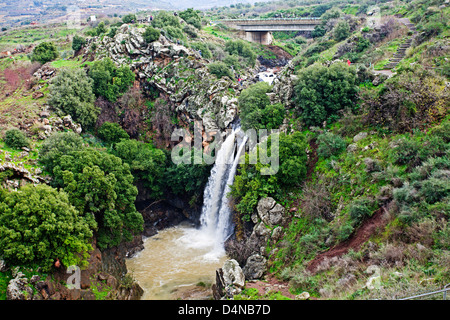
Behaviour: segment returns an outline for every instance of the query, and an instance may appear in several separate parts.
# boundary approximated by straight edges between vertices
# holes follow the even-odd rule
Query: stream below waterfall
[[[221,267],[227,258],[223,251],[217,251],[213,241],[204,238],[205,234],[187,223],[181,223],[180,225],[162,230],[157,235],[144,239],[144,249],[132,258],[127,260],[127,269],[144,290],[143,300],[172,300],[178,298],[183,289],[195,286],[200,283],[209,285],[215,282],[215,270]],[[202,298],[206,298],[212,293],[206,292]]]
[[[142,299],[153,300],[162,300],[177,299],[181,290],[186,287],[191,287],[201,282],[207,285],[214,282],[216,269],[222,267],[227,257],[224,248],[224,243],[233,233],[232,210],[227,196],[233,183],[240,157],[244,152],[246,143],[248,139],[239,127],[229,131],[219,149],[204,192],[204,201],[200,218],[200,228],[195,228],[186,224],[162,230],[155,236],[145,239],[144,244],[144,249],[134,257],[127,260],[127,267],[130,272],[144,290]]]

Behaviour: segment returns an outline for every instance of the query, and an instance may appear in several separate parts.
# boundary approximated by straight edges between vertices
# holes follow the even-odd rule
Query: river
[[[204,233],[185,222],[177,226],[162,230],[157,235],[144,239],[144,249],[127,261],[127,269],[144,290],[143,300],[172,300],[178,298],[183,289],[191,288],[202,282],[208,286],[215,282],[215,270],[221,267],[227,258],[224,252],[217,252],[214,242],[204,239]]]

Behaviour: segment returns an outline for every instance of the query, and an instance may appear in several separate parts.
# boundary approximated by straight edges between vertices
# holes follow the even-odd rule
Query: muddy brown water
[[[163,230],[156,235],[144,240],[144,249],[132,258],[127,259],[127,267],[129,271],[144,290],[143,300],[172,300],[180,297],[180,293],[185,291],[190,287],[194,287],[200,283],[209,286],[215,281],[215,270],[221,267],[227,258],[224,252],[217,251],[213,243],[204,233],[188,224],[180,224],[180,225]],[[205,290],[206,295],[211,294],[209,290]],[[187,298],[184,292],[183,298]]]

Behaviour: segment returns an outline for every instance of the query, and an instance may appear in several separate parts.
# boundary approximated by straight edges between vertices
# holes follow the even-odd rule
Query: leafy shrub
[[[110,29],[110,30],[107,35],[108,37],[113,38],[114,38],[117,32],[118,28],[117,26],[112,26]]]
[[[31,60],[41,62],[39,63],[44,64],[50,61],[55,60],[58,56],[58,51],[56,45],[52,42],[42,42],[33,49],[31,56]]]
[[[262,146],[258,145],[252,152],[259,153],[258,162],[256,165],[249,163],[249,154],[245,154],[245,162],[239,166],[235,181],[231,189],[231,193],[237,201],[236,210],[245,215],[250,215],[256,207],[258,200],[262,197],[272,196],[276,199],[285,199],[286,193],[293,188],[300,185],[306,176],[306,166],[307,162],[306,149],[306,140],[303,134],[296,132],[290,135],[287,135],[283,133],[279,134],[279,149],[275,151],[278,155],[279,163],[278,173],[267,175],[260,174],[263,168],[269,169],[270,165],[261,163]],[[269,136],[267,146],[267,151],[271,150],[271,136]]]
[[[341,41],[347,38],[350,34],[350,27],[347,21],[340,21],[334,28],[332,32],[333,34],[333,38],[337,41]]]
[[[23,147],[27,147],[29,146],[29,142],[24,133],[18,129],[10,129],[5,132],[4,141],[6,145],[12,148],[19,149]]]
[[[334,63],[329,67],[321,65],[314,65],[299,71],[298,75],[299,79],[294,89],[294,101],[296,105],[296,110],[300,115],[304,123],[308,126],[321,126],[325,120],[329,123],[335,121],[338,117],[338,111],[345,109],[354,109],[356,98],[356,84],[357,78],[355,69],[343,63]]]
[[[207,165],[203,160],[201,164],[197,164],[194,161],[194,150],[192,150],[192,162],[195,164],[185,164],[183,163],[175,165],[171,160],[164,173],[164,178],[166,189],[176,195],[185,195],[192,197],[201,198],[202,193],[210,175],[210,172],[212,165]]]
[[[364,220],[372,215],[371,204],[367,199],[360,199],[353,201],[349,206],[349,213],[351,218],[354,225],[358,225],[359,224]]]
[[[118,124],[117,123],[105,122],[98,130],[98,137],[108,143],[116,143],[120,141],[122,139],[128,139],[130,138],[127,132]]]
[[[92,250],[90,243],[92,232],[84,220],[79,216],[79,212],[70,204],[66,193],[52,188],[46,185],[28,185],[15,192],[7,193],[0,205],[0,255],[11,265],[29,265],[37,264],[45,271],[50,270],[55,260],[59,259],[65,266],[75,265],[86,266],[87,251]]]
[[[234,54],[242,57],[247,59],[249,65],[254,66],[257,55],[253,50],[250,44],[249,43],[242,40],[228,40],[225,45],[225,51],[232,55]]]
[[[197,38],[198,36],[196,29],[192,26],[188,24],[186,24],[183,28],[183,32],[187,34],[189,37],[193,38]]]
[[[233,79],[233,75],[229,67],[223,62],[218,61],[220,62],[213,62],[207,65],[210,73],[213,74],[219,79],[225,76],[230,77],[228,78]]]
[[[107,29],[105,25],[104,21],[101,21],[95,29],[96,36],[100,36],[105,33],[106,33]]]
[[[259,129],[259,125],[261,117],[260,110],[264,109],[268,105],[270,105],[270,100],[266,94],[270,91],[271,87],[268,83],[264,82],[259,82],[252,85],[242,91],[238,99],[239,101],[241,124],[243,129],[246,130],[250,128]]]
[[[447,146],[440,136],[429,135],[428,136],[416,137],[406,137],[399,140],[398,144],[391,156],[395,164],[406,165],[410,169],[419,165],[429,157],[439,156],[443,156]]]
[[[80,50],[86,43],[86,39],[80,36],[76,35],[73,37],[72,44],[72,48],[75,52]]]
[[[304,53],[303,56],[307,57],[311,57],[324,51],[332,47],[335,43],[335,41],[331,40],[329,41],[321,41],[316,43],[309,47],[308,48]]]
[[[47,171],[52,172],[56,164],[60,157],[73,151],[81,150],[83,147],[83,140],[78,134],[71,132],[57,132],[54,133],[44,141],[39,151],[39,160],[44,166]]]
[[[171,14],[165,11],[159,11],[159,12],[155,17],[152,22],[152,25],[157,28],[164,28],[168,26],[171,26],[176,28],[181,29],[181,25],[178,18]]]
[[[163,28],[164,34],[167,37],[173,41],[179,40],[185,42],[187,41],[187,39],[181,28],[168,25]]]
[[[70,203],[78,210],[91,229],[96,231],[97,245],[102,249],[117,245],[123,241],[130,241],[134,233],[142,231],[143,227],[143,219],[141,214],[135,210],[135,202],[138,191],[134,184],[134,178],[131,174],[129,164],[124,164],[121,159],[113,155],[90,148],[83,148],[82,150],[70,152],[55,160],[55,165],[53,169],[53,187],[62,188],[68,195]]]
[[[442,120],[448,112],[448,93],[442,80],[431,76],[421,76],[408,71],[384,82],[384,88],[378,92],[374,94],[368,90],[361,91],[360,98],[362,99],[363,119],[365,124],[381,127],[385,127],[390,130],[396,132],[407,132],[417,128],[420,129],[433,122]]]
[[[148,26],[145,30],[143,34],[143,37],[145,41],[147,44],[155,41],[159,39],[160,35],[160,31],[152,27]]]
[[[351,224],[347,223],[345,224],[344,224],[337,229],[337,233],[336,236],[339,241],[344,241],[348,239],[350,237],[354,230],[354,228]]]
[[[121,140],[120,142],[116,143],[113,150],[113,154],[122,159],[124,163],[128,165],[136,180],[139,180],[144,183],[145,187],[149,189],[150,193],[153,198],[157,198],[162,197],[164,181],[163,176],[166,158],[162,150],[154,148],[152,145],[135,140]]]
[[[88,77],[83,69],[62,69],[56,77],[52,79],[50,87],[50,95],[48,102],[51,106],[59,110],[60,114],[64,116],[68,114],[77,122],[81,124],[84,127],[89,128],[93,126],[97,120],[100,111],[94,104],[95,100],[95,96],[93,93],[93,81]]]
[[[137,18],[135,14],[128,14],[122,17],[122,22],[128,24],[132,23],[137,21]]]
[[[118,68],[110,58],[106,58],[99,61],[95,61],[91,67],[88,74],[91,79],[93,79],[93,91],[96,96],[102,96],[114,103],[122,94],[126,92],[133,83],[135,79],[135,74],[131,71],[129,67],[125,65]]]
[[[317,151],[319,156],[324,158],[328,158],[337,155],[341,152],[346,149],[346,144],[345,140],[338,135],[334,134],[331,132],[326,132],[319,135],[317,139],[318,143],[318,147]]]
[[[212,54],[208,47],[205,43],[201,42],[194,42],[190,43],[191,48],[197,51],[200,50],[202,53],[202,57],[206,59],[210,59],[212,58]]]
[[[426,180],[421,183],[420,195],[424,197],[425,201],[428,203],[433,204],[441,200],[450,194],[450,176],[444,177],[446,176],[439,178],[432,177]]]
[[[191,8],[186,9],[186,10],[179,12],[179,16],[183,19],[189,24],[193,26],[198,29],[201,29],[201,19],[200,12],[199,10],[195,10]]]
[[[317,25],[314,29],[311,35],[312,35],[313,38],[318,38],[324,36],[326,33],[326,29],[321,25]]]

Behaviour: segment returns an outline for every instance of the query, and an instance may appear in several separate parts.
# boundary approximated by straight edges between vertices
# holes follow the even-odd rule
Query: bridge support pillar
[[[247,41],[258,43],[265,45],[269,45],[271,44],[273,40],[272,33],[268,31],[246,31],[243,35]]]

